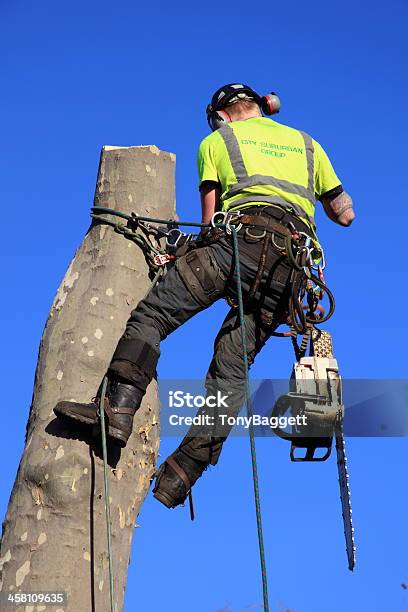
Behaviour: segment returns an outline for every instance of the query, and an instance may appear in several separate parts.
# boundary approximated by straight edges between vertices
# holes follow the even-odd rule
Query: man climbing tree
[[[265,117],[279,111],[279,100],[274,93],[262,97],[246,84],[228,84],[216,91],[207,109],[207,118],[213,132],[200,143],[198,158],[203,223],[208,224],[218,218],[225,224],[235,225],[238,233],[242,287],[245,306],[245,325],[250,365],[273,332],[287,317],[294,271],[284,249],[285,241],[295,235],[310,236],[318,254],[319,248],[315,232],[314,217],[315,202],[319,198],[329,219],[343,226],[349,226],[355,217],[350,196],[345,192],[326,154],[320,145],[305,133],[278,123]],[[108,422],[108,435],[120,445],[125,446],[132,431],[133,417],[155,372],[160,353],[160,342],[186,321],[221,298],[227,298],[231,307],[215,340],[214,353],[206,378],[207,393],[222,392],[228,396],[228,413],[233,416],[241,408],[244,392],[244,369],[238,313],[235,307],[236,287],[234,276],[233,246],[228,231],[212,227],[202,231],[186,254],[178,258],[176,263],[131,313],[124,333],[117,346],[108,370],[108,384],[104,407]],[[169,508],[183,503],[190,489],[208,466],[217,464],[228,430],[193,430],[188,433],[174,453],[164,461],[157,475],[154,496]],[[91,425],[98,423],[98,399],[88,404],[64,401],[58,403],[54,410],[58,417]]]

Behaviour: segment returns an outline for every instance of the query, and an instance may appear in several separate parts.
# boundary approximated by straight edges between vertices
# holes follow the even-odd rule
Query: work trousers
[[[220,240],[196,250],[193,260],[188,265],[189,253],[179,259],[176,264],[136,307],[131,314],[110,365],[110,371],[125,378],[144,392],[155,373],[155,367],[160,354],[160,342],[192,317],[218,300],[226,297],[233,301],[237,299],[237,288],[234,273],[235,263],[231,236],[224,235]],[[273,331],[280,323],[287,310],[290,293],[290,277],[292,270],[285,255],[271,243],[266,260],[265,271],[258,290],[249,304],[247,298],[256,275],[263,248],[261,239],[264,234],[259,228],[253,228],[249,237],[243,228],[238,234],[240,257],[240,268],[245,312],[244,316],[249,366],[253,364],[255,358]],[[238,307],[231,307],[215,339],[213,356],[206,378],[207,394],[212,395],[219,391],[228,395],[228,416],[236,416],[245,400],[245,370]],[[207,464],[216,464],[228,431],[212,434],[208,427],[202,430],[192,427],[180,445],[184,452],[192,458]],[[211,282],[201,279],[197,262],[205,264]],[[192,354],[197,350],[193,342],[190,347]],[[192,273],[199,275],[195,285],[190,278],[196,279]]]

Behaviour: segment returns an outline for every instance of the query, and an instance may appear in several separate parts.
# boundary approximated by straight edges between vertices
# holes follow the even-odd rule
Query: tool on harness
[[[293,268],[291,278],[292,295],[289,304],[289,312],[291,323],[298,334],[305,334],[308,324],[320,324],[327,321],[332,315],[335,309],[335,301],[332,293],[325,283],[323,272],[325,265],[324,252],[314,239],[304,232],[294,232],[291,237],[285,240],[285,252]],[[325,293],[329,300],[329,308],[327,314],[319,307],[319,301],[323,299]],[[302,303],[305,295],[307,299],[307,305]],[[313,273],[317,265],[318,277]],[[314,264],[319,258],[323,264]]]
[[[333,355],[332,340],[328,332],[309,327],[311,356],[304,357],[305,347],[303,347],[303,354],[294,365],[290,381],[290,392],[277,398],[271,414],[278,419],[290,411],[292,416],[297,417],[296,424],[290,432],[277,427],[274,432],[279,436],[291,442],[290,457],[292,462],[317,461],[326,461],[331,453],[333,438],[335,439],[338,475],[347,556],[349,569],[353,570],[355,563],[355,549],[349,482],[343,432],[344,407],[342,393],[342,385],[337,362]],[[305,451],[301,457],[296,454],[301,448]],[[320,448],[324,451],[322,455],[315,454]],[[296,425],[300,420],[302,425]]]
[[[325,461],[331,454],[332,438],[337,422],[342,420],[344,412],[341,393],[341,381],[338,371],[337,361],[333,359],[311,356],[313,357],[303,357],[294,364],[291,379],[291,391],[276,400],[272,415],[278,418],[290,410],[292,415],[302,417],[300,426],[296,426],[289,434],[279,428],[276,433],[282,437],[291,440],[291,449],[290,453],[292,461]],[[296,456],[296,449],[307,449],[304,457]],[[316,450],[322,447],[325,451],[324,456],[316,456]]]

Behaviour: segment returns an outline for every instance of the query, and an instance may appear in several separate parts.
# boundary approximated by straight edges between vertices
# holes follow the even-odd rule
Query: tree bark
[[[147,291],[150,283],[147,264],[139,247],[106,225],[92,224],[69,267],[52,306],[41,342],[25,446],[4,523],[0,552],[0,592],[67,591],[68,603],[52,609],[77,612],[109,610],[109,581],[103,485],[103,464],[100,451],[100,441],[85,428],[71,428],[54,417],[53,408],[60,399],[88,401],[95,395],[131,310]],[[111,448],[109,457],[110,503],[112,526],[116,611],[122,611],[134,524],[154,472],[159,443],[159,406],[156,382],[153,381],[135,418],[133,433],[125,449]],[[175,218],[174,176],[175,156],[152,146],[142,147],[104,147],[101,154],[95,198],[96,205],[153,217]],[[14,610],[37,610],[23,605]]]

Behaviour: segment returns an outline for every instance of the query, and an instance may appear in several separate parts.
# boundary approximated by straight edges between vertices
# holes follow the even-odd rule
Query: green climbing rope
[[[216,227],[229,230],[232,236],[234,263],[235,261],[235,275],[237,286],[238,303],[245,373],[245,383],[247,415],[250,419],[249,433],[254,494],[262,581],[264,612],[269,612],[268,589],[265,553],[263,537],[261,507],[254,430],[252,420],[253,411],[249,380],[249,371],[247,347],[242,290],[237,232],[235,227],[225,224],[213,224]],[[111,523],[109,505],[109,490],[104,403],[107,381],[106,376],[103,382],[100,400],[100,411],[104,472],[105,509],[106,515],[109,565],[110,602],[111,612],[114,612],[114,589]],[[150,245],[155,255],[160,251],[148,241],[140,239],[136,231],[131,228],[126,228],[121,224],[115,224],[108,220],[99,218],[99,214],[110,214],[126,219],[132,223],[143,222],[170,225],[174,225],[175,221],[128,215],[119,211],[103,207],[95,207],[91,209],[92,217],[111,225],[118,231],[141,246],[144,251]],[[212,226],[210,224],[176,221],[178,225],[204,228]],[[160,267],[155,273],[150,289],[157,283],[163,273]],[[147,260],[149,264],[154,259],[148,256]]]
[[[102,446],[104,470],[104,485],[105,509],[107,532],[108,556],[109,578],[110,600],[110,608],[111,612],[114,612],[115,608],[114,603],[114,590],[113,567],[112,544],[112,536],[110,512],[109,477],[108,479],[107,445],[106,438],[105,417],[104,404],[107,386],[107,378],[105,375],[102,385],[99,406],[99,410],[101,429]]]
[[[108,380],[106,375],[102,383],[99,405],[99,411],[101,427],[102,450],[103,456],[104,474],[104,486],[105,512],[107,531],[108,555],[109,584],[110,598],[110,612],[115,612],[114,601],[114,578],[113,565],[112,542],[112,533],[110,513],[110,506],[109,483],[108,472],[107,447],[105,417],[104,404]],[[160,279],[163,274],[163,269],[158,269],[146,294],[147,295]]]
[[[233,241],[233,247],[235,266],[235,277],[237,285],[237,293],[240,324],[245,374],[246,406],[249,419],[249,434],[253,482],[258,536],[262,581],[264,608],[265,612],[269,612],[269,607],[267,577],[265,553],[263,538],[262,519],[259,486],[259,481],[257,465],[255,439],[253,423],[253,414],[252,399],[250,390],[248,357],[245,324],[240,268],[239,249],[236,228],[232,226],[231,229]]]

